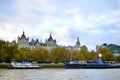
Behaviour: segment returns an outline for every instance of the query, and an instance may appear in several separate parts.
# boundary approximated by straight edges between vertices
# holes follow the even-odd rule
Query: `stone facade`
[[[17,43],[19,48],[25,47],[31,49],[32,50],[38,48],[45,48],[49,51],[53,48],[59,47],[63,47],[70,50],[81,50],[79,49],[83,48],[83,46],[81,46],[79,39],[80,38],[77,38],[77,42],[76,42],[75,46],[65,46],[67,47],[63,46],[59,46],[55,43],[57,42],[54,38],[53,40],[51,33],[49,37],[49,38],[45,40],[45,43],[39,42],[38,38],[37,40],[32,39],[29,43],[29,37],[27,37],[26,38],[25,33],[23,30],[23,35],[22,33],[21,37],[18,37],[18,42]],[[84,48],[86,48],[87,50],[87,48],[85,45]]]
[[[18,37],[18,46],[19,48],[24,47],[30,48],[29,42],[29,38],[26,38],[25,33],[24,35],[24,30],[23,33],[21,37]]]
[[[25,47],[31,49],[32,50],[38,48],[42,48],[40,47],[45,48],[48,50],[52,50],[50,49],[57,47],[56,40],[53,40],[51,33],[49,38],[45,40],[45,43],[43,43],[39,42],[38,38],[37,40],[32,39],[29,43],[29,39],[27,36],[27,39],[23,30],[23,33],[21,37],[18,37],[18,42],[17,43],[19,48]]]
[[[77,38],[76,44],[73,46],[66,46],[66,49],[71,50],[75,50],[86,49],[88,52],[88,49],[85,45],[81,46],[81,44],[79,40],[79,38]]]

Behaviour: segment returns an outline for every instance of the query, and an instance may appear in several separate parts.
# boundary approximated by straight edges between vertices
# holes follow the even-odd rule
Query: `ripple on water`
[[[120,78],[119,73],[120,75],[120,69],[21,69],[23,70],[19,69],[0,69],[0,80],[119,80]]]

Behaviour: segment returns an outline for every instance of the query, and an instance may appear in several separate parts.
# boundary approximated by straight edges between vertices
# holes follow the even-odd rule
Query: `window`
[[[119,53],[119,50],[113,50],[114,53]]]

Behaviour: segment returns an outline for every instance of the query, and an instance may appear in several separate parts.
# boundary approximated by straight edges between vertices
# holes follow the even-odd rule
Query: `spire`
[[[50,37],[52,37],[51,34],[50,32]]]
[[[51,33],[50,34],[50,38],[49,36],[48,41],[53,40]]]
[[[79,36],[77,39],[76,45],[79,45],[80,46]]]
[[[23,33],[21,37],[22,39],[24,37],[26,39],[24,30],[23,29]]]

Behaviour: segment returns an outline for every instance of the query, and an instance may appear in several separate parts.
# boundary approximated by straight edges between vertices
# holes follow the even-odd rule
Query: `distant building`
[[[84,49],[88,51],[88,49],[85,45],[81,46],[81,44],[79,40],[79,39],[78,37],[75,45],[76,46],[67,46],[66,49],[71,50],[79,50]]]
[[[88,48],[84,45],[80,47],[82,48],[80,49],[84,49],[88,51]]]
[[[120,46],[115,44],[109,44],[105,43],[100,46],[96,46],[96,49],[99,50],[101,48],[107,48],[111,50],[114,56],[120,56]]]
[[[52,48],[61,47],[65,48],[69,50],[79,50],[83,48],[87,50],[87,48],[84,44],[84,46],[81,46],[79,39],[78,37],[75,45],[76,46],[58,46],[57,43],[56,39],[53,39],[51,33],[49,37],[49,38],[45,40],[45,43],[39,42],[38,38],[37,40],[31,39],[33,40],[29,41],[29,37],[27,37],[26,38],[25,33],[23,30],[23,34],[19,37],[18,38],[18,42],[14,41],[10,44],[12,44],[17,43],[19,48],[26,47],[24,48],[28,48],[32,50],[38,48],[44,48],[48,50],[49,52]]]
[[[38,48],[42,48],[40,47],[45,48],[48,50],[52,50],[50,49],[57,47],[56,40],[53,40],[51,33],[49,38],[45,40],[45,43],[43,43],[39,42],[38,38],[37,40],[32,39],[29,43],[29,39],[27,36],[27,39],[23,30],[23,33],[21,37],[18,37],[18,43],[17,41],[19,48],[25,47],[28,48],[32,50]]]
[[[24,33],[24,30],[23,33],[21,37],[18,37],[18,47],[20,48],[25,47],[30,48],[29,38],[27,36],[27,39]]]

